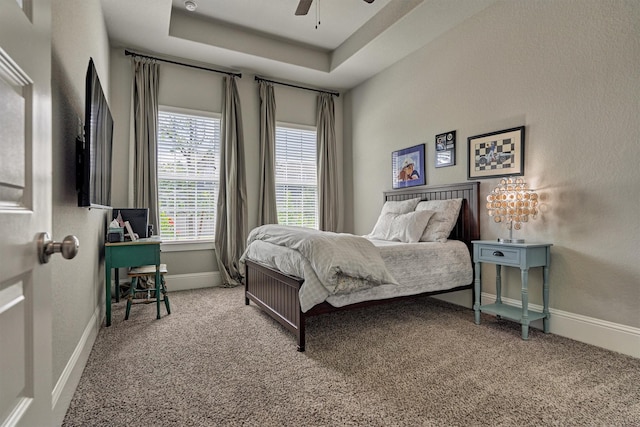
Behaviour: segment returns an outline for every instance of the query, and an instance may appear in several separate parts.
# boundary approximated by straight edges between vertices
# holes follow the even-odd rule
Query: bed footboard
[[[249,260],[245,260],[245,304],[248,305],[252,301],[296,336],[297,340],[297,351],[305,351],[305,320],[300,308],[299,290],[304,280],[283,274],[267,268]]]

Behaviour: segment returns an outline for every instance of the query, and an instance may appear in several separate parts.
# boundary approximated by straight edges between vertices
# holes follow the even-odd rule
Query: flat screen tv
[[[113,126],[113,119],[92,58],[90,59],[87,71],[86,80],[84,138],[78,138],[77,143],[76,185],[78,194],[78,206],[83,207],[109,208],[111,204],[111,177]]]

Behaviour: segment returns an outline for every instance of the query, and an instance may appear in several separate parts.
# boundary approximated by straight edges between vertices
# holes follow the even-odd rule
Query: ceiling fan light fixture
[[[184,4],[186,9],[191,12],[195,11],[198,5],[197,4],[194,0],[186,0]]]

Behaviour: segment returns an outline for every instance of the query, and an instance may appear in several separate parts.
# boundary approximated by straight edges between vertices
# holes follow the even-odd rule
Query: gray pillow
[[[416,211],[428,210],[434,212],[420,240],[420,241],[427,242],[431,241],[446,242],[457,220],[462,203],[462,197],[455,199],[422,201],[416,206]]]

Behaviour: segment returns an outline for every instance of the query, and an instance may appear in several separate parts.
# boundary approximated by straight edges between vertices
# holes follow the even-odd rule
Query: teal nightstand
[[[549,333],[549,285],[548,281],[550,261],[550,248],[553,244],[545,243],[499,243],[495,241],[479,240],[481,241],[473,241],[473,254],[475,266],[475,278],[474,282],[475,294],[474,310],[476,324],[480,324],[480,313],[484,312],[519,322],[522,326],[522,339],[528,339],[529,325],[532,320],[543,319],[543,328],[545,333]],[[501,266],[519,267],[521,271],[521,287],[522,309],[503,304],[501,300]],[[543,267],[543,312],[528,310],[528,270],[533,267]],[[494,304],[480,305],[481,285],[481,263],[491,263],[496,265],[496,300]]]

